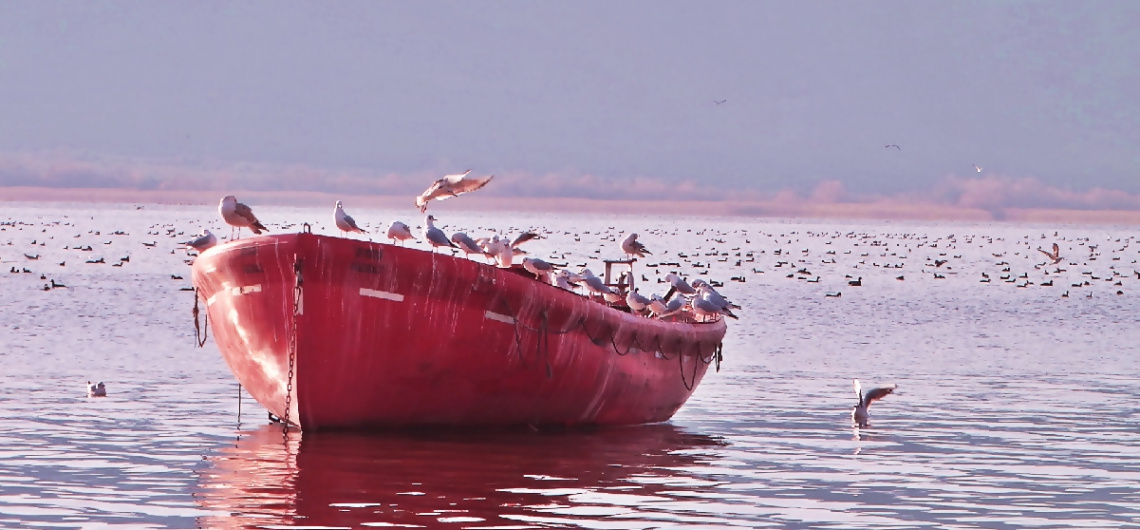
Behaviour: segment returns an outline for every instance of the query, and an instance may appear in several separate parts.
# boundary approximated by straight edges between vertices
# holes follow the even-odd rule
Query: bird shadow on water
[[[359,433],[349,432],[291,433],[285,437],[277,424],[243,431],[234,444],[210,457],[210,465],[200,472],[197,498],[202,508],[220,515],[201,518],[205,527],[236,528],[283,524],[350,526],[373,525],[433,525],[447,523],[509,524],[530,523],[583,526],[614,511],[653,512],[656,518],[669,517],[658,509],[660,497],[701,488],[709,482],[684,470],[711,458],[726,442],[718,437],[696,434],[669,424],[579,432],[482,431],[476,432],[432,431]]]

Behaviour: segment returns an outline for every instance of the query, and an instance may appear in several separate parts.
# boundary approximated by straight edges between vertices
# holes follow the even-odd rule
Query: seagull
[[[483,249],[473,240],[463,232],[456,232],[451,237],[451,241],[454,243],[468,256],[475,254],[486,256],[487,252]]]
[[[465,178],[471,172],[470,168],[466,172],[459,174],[447,175],[436,181],[415,200],[416,207],[420,209],[421,213],[426,212],[428,202],[432,200],[444,200],[482,188],[492,179],[493,175],[469,179]]]
[[[692,295],[696,293],[696,290],[687,282],[675,273],[668,273],[665,278],[672,286],[672,287],[665,297],[666,300],[669,300],[674,292],[680,293],[684,295]]]
[[[638,234],[632,232],[621,244],[622,249],[629,257],[643,257],[647,254],[652,254],[644,245],[637,241]]]
[[[1051,253],[1038,247],[1037,251],[1041,252],[1047,256],[1051,261],[1052,259],[1052,264],[1056,264],[1060,262],[1063,258],[1059,252],[1059,245],[1054,242]]]
[[[589,291],[604,296],[607,294],[615,294],[613,290],[606,286],[602,280],[593,274],[591,270],[587,268],[583,268],[576,277],[574,281],[583,283]]]
[[[348,233],[354,232],[367,233],[366,231],[358,227],[354,219],[345,212],[339,199],[335,204],[334,214],[336,226],[341,230]]]
[[[864,395],[861,390],[861,385],[858,379],[854,379],[853,384],[854,390],[858,398],[858,404],[852,409],[852,421],[859,427],[868,427],[869,412],[869,408],[873,402],[893,393],[898,386],[894,384],[889,386],[876,388],[869,391]]]
[[[393,241],[394,243],[398,241],[402,244],[403,241],[414,239],[414,237],[407,225],[399,221],[393,221],[389,226],[387,233],[387,237]]]
[[[554,265],[541,259],[528,257],[523,259],[522,264],[524,269],[535,275],[537,279],[546,283],[551,283],[551,274],[557,269]]]
[[[693,281],[693,285],[700,294],[719,306],[732,309],[741,309],[740,306],[729,301],[709,284],[703,280],[699,279]]]
[[[973,167],[977,173],[981,173],[983,168],[977,165],[978,164],[973,164]]]
[[[897,149],[901,151],[901,147],[896,144],[888,144],[883,147],[888,149],[892,147]]]
[[[187,250],[196,250],[200,253],[216,245],[217,241],[216,237],[207,229],[203,229],[200,236],[188,241],[184,244]]]
[[[511,241],[509,245],[514,253],[525,254],[527,253],[520,249],[519,245],[534,239],[541,239],[540,235],[534,232],[524,232]]]
[[[554,278],[554,285],[568,291],[574,291],[575,286],[570,283],[572,276],[570,272],[562,268]]]
[[[106,397],[106,389],[104,383],[100,382],[96,384],[92,384],[89,380],[88,383],[88,397]]]
[[[714,98],[713,103],[719,106],[727,101],[727,99],[715,100]]]
[[[446,235],[443,231],[434,226],[435,216],[428,214],[425,219],[424,237],[434,249],[440,247],[444,247],[459,248]]]
[[[219,206],[219,211],[224,221],[232,227],[236,227],[240,237],[240,229],[244,227],[248,228],[256,235],[268,230],[264,225],[260,223],[249,207],[243,203],[239,203],[234,195],[228,195],[221,199]]]
[[[711,288],[708,284],[702,284],[698,289],[699,293],[689,301],[694,313],[706,320],[707,317],[719,314],[730,317],[734,319],[739,319],[736,315],[732,313],[728,302]]]

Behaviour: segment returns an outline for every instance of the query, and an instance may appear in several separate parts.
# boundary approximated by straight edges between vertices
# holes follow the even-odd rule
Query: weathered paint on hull
[[[235,376],[255,399],[277,416],[284,417],[292,338],[296,334],[293,387],[288,418],[303,429],[382,428],[410,426],[613,425],[659,422],[669,419],[689,397],[715,357],[726,330],[723,320],[707,323],[668,322],[635,316],[535,280],[521,269],[501,269],[465,259],[384,244],[302,233],[254,237],[214,247],[196,259],[192,279],[206,305],[215,340]],[[303,278],[295,317],[296,262]]]

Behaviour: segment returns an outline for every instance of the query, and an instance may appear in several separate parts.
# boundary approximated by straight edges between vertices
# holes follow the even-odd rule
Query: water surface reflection
[[[503,432],[456,433],[312,433],[291,435],[286,443],[277,427],[268,425],[245,434],[232,446],[211,457],[213,465],[202,472],[200,502],[211,512],[233,514],[229,517],[207,517],[199,522],[206,527],[236,528],[290,525],[349,527],[372,526],[437,526],[442,523],[471,528],[524,528],[564,524],[590,526],[589,521],[605,518],[607,527],[644,528],[649,520],[681,522],[672,513],[677,503],[700,492],[708,493],[716,484],[685,471],[706,461],[725,443],[718,438],[691,433],[670,424],[639,427],[568,433]]]

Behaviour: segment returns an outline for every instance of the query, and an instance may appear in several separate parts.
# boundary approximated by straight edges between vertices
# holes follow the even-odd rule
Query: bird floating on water
[[[105,386],[103,382],[98,382],[97,384],[93,384],[88,380],[88,397],[106,397],[107,394]]]
[[[461,174],[447,175],[436,181],[419,196],[415,200],[416,207],[420,209],[421,213],[426,212],[428,202],[432,200],[445,200],[466,193],[478,190],[492,180],[493,175],[475,178],[466,178],[472,170],[468,170]]]
[[[358,227],[354,219],[344,211],[341,201],[337,200],[335,204],[334,215],[336,227],[341,230],[348,233],[356,232],[361,233],[367,233],[365,230]]]
[[[256,217],[249,206],[238,202],[235,196],[229,195],[222,198],[219,204],[219,211],[224,221],[232,227],[236,228],[239,236],[241,228],[249,228],[255,235],[259,235],[263,231],[267,231],[267,229]]]
[[[862,393],[861,385],[858,379],[854,379],[853,384],[854,390],[858,398],[858,404],[852,409],[852,421],[859,427],[867,428],[869,417],[869,408],[873,402],[883,398],[888,395],[893,393],[897,387],[896,383],[885,387],[874,388],[866,393]]]

